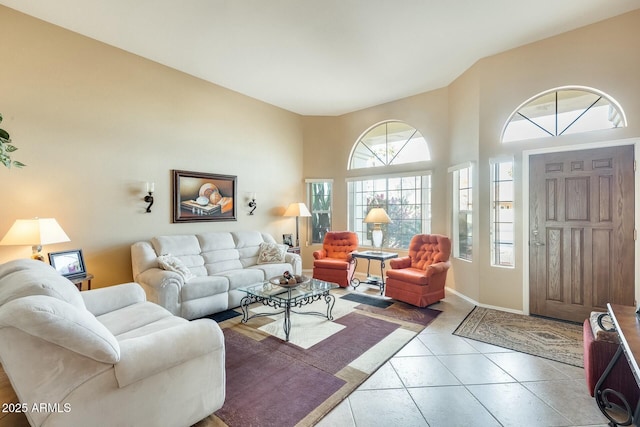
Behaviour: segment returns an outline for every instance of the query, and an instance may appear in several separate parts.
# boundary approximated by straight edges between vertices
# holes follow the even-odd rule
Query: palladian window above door
[[[512,114],[506,124],[503,131],[501,141],[506,142],[560,135],[621,127],[627,127],[627,122],[623,110],[615,100],[604,93],[595,89],[575,86],[552,89],[537,95],[521,104]]]

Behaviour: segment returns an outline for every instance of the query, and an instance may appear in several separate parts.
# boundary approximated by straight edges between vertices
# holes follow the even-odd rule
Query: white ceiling
[[[305,115],[338,115],[446,86],[478,60],[484,57],[640,8],[639,0],[254,0],[0,0],[1,4],[84,35],[290,111]]]

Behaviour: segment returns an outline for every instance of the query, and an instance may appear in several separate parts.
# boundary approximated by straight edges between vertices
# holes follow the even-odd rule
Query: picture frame
[[[172,223],[193,222],[228,221],[236,221],[237,176],[179,170],[172,170],[173,178],[173,212]]]
[[[288,246],[291,247],[293,247],[293,239],[292,234],[283,234],[283,243]]]
[[[73,279],[77,278],[86,277],[87,274],[82,251],[81,249],[76,249],[72,250],[55,252],[50,252],[48,255],[50,265],[63,276],[69,279]]]

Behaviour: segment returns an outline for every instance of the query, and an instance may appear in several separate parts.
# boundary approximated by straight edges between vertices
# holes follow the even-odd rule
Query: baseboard
[[[469,297],[453,289],[445,286],[445,290],[450,292],[463,299],[470,303],[480,307],[496,310],[507,312],[515,314],[521,314],[521,315],[525,314],[523,310],[518,310],[497,306],[484,304],[480,303]]]

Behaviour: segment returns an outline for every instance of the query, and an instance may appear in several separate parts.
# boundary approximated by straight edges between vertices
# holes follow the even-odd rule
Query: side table
[[[77,278],[70,278],[69,280],[76,285],[76,286],[81,292],[82,288],[82,283],[86,280],[88,284],[88,290],[91,290],[91,281],[94,277],[93,274],[87,273],[86,276]]]
[[[362,283],[359,279],[355,278],[355,272],[357,268],[358,259],[366,259],[368,263],[367,268],[367,278],[364,283],[380,287],[380,295],[383,295],[385,284],[384,269],[386,265],[386,260],[398,257],[398,253],[378,251],[368,251],[360,252],[356,251],[351,253],[351,255],[355,261],[354,275],[352,277],[350,281],[351,286],[357,288]],[[381,275],[379,279],[376,277],[370,275],[370,265],[371,259],[380,262],[380,269]]]
[[[296,254],[300,254],[301,248],[298,246],[290,246],[287,248],[287,252]]]

